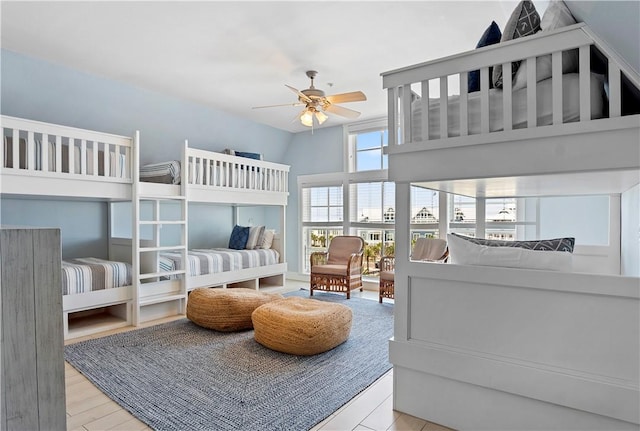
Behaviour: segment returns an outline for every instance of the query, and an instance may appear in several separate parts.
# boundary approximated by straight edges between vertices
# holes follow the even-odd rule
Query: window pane
[[[361,171],[381,169],[381,165],[382,151],[379,149],[375,149],[373,150],[359,151],[357,154],[357,160],[356,167],[357,171]]]
[[[343,220],[342,200],[343,201],[342,187],[338,186],[332,187],[313,187],[303,189],[302,194],[303,201],[302,218],[303,222],[325,222],[330,221],[339,222]]]
[[[328,221],[328,215],[329,213],[328,208],[324,207],[312,207],[311,210],[311,217],[310,221],[313,222],[317,222]]]
[[[311,206],[319,206],[328,204],[328,196],[326,187],[317,187],[310,189],[311,195]]]
[[[439,215],[439,192],[433,190],[415,186],[411,186],[411,223],[438,223]]]
[[[379,278],[379,263],[382,255],[395,256],[394,230],[366,229],[358,229],[356,234],[365,240],[365,246],[363,258],[363,276],[373,280]]]
[[[450,212],[450,221],[460,223],[475,223],[476,219],[476,203],[474,198],[457,195],[451,195],[450,201],[453,209]]]
[[[382,183],[361,183],[355,184],[355,194],[352,194],[352,199],[356,198],[356,212],[354,215],[354,221],[361,222],[382,222]]]
[[[356,135],[356,150],[360,151],[361,150],[366,149],[379,148],[382,143],[381,135],[381,131],[373,131],[375,132],[360,133]]]
[[[303,260],[303,270],[306,274],[310,272],[310,257],[312,252],[322,252],[326,251],[331,240],[334,236],[342,235],[342,229],[338,228],[329,227],[325,228],[303,228],[303,247],[304,251]]]
[[[486,228],[485,237],[489,239],[512,241],[517,239],[517,230],[515,222],[517,221],[516,202],[516,198],[506,198],[502,199],[486,199]]]

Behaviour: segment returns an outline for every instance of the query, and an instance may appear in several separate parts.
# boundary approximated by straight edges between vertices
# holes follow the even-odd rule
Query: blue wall
[[[0,219],[3,225],[46,227],[57,227],[61,229],[62,251],[64,258],[83,257],[90,257],[108,258],[108,243],[107,236],[108,208],[106,203],[97,202],[20,199],[7,198],[3,197],[0,209]]]
[[[121,82],[103,78],[5,50],[1,50],[1,70],[0,110],[1,114],[129,136],[139,129],[141,136],[141,161],[147,163],[180,158],[183,143],[186,138],[192,147],[218,151],[228,148],[263,153],[265,160],[282,162],[293,137],[291,133],[252,122],[200,104],[156,93]],[[108,206],[105,202],[12,199],[3,197],[1,202],[0,223],[7,224],[62,227],[63,253],[66,257],[88,255],[107,258]],[[232,229],[232,210],[218,206],[192,205],[190,209],[190,242],[194,248],[225,244]],[[272,224],[273,215],[255,215],[251,218],[258,224],[267,216],[267,223]]]
[[[289,197],[286,215],[287,225],[286,252],[289,271],[296,273],[299,269],[299,249],[302,241],[299,237],[298,221],[300,221],[297,176],[303,175],[340,172],[344,172],[344,157],[343,126],[338,126],[295,134],[288,151],[282,162],[290,165],[289,184]]]
[[[137,130],[141,132],[141,162],[148,163],[180,158],[182,145],[185,139],[189,140],[190,146],[207,150],[220,151],[229,148],[263,153],[265,160],[280,162],[292,138],[291,133],[249,121],[206,106],[153,92],[121,82],[95,76],[55,64],[22,55],[3,49],[1,53],[1,114],[129,136]]]

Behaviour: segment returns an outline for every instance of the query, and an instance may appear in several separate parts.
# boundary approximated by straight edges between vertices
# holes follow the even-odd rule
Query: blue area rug
[[[221,333],[199,327],[186,319],[65,346],[65,359],[112,399],[150,427],[159,430],[308,430],[326,418],[390,369],[391,365],[388,361],[388,340],[393,336],[393,305],[359,298],[346,299],[345,295],[316,293],[312,299],[343,303],[353,309],[353,324],[349,340],[334,349],[311,357],[289,355],[272,351],[255,342],[252,331]],[[300,291],[285,295],[308,297],[309,291]]]

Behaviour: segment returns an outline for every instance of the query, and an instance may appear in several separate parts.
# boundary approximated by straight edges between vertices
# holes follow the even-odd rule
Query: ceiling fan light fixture
[[[316,111],[315,114],[316,119],[317,119],[319,124],[322,125],[328,118],[328,116],[321,111]]]
[[[301,122],[304,126],[311,127],[313,126],[313,114],[311,110],[307,108],[301,116],[300,118]]]

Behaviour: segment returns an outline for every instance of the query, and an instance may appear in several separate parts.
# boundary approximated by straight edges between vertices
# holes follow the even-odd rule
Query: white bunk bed
[[[0,153],[0,193],[4,196],[40,198],[81,199],[100,201],[132,200],[132,156],[137,145],[138,139],[6,116],[1,116],[1,125],[3,132],[3,149]],[[87,280],[80,293],[63,294],[63,318],[65,339],[111,328],[130,325],[130,303],[134,297],[134,287],[130,284],[122,286],[100,286],[99,290],[93,290]],[[100,319],[94,319],[87,325],[83,315],[94,314],[96,310],[107,310]],[[122,260],[130,263],[130,251],[129,258]],[[117,260],[113,255],[108,259]]]
[[[133,237],[134,275],[139,281],[133,319],[134,324],[178,313],[184,313],[188,292],[199,287],[247,287],[257,289],[262,285],[284,286],[287,267],[284,248],[285,214],[288,195],[288,176],[289,166],[255,159],[190,148],[185,140],[181,162],[171,161],[160,165],[170,167],[174,177],[166,176],[166,183],[147,182],[138,180],[139,172],[135,172],[133,217],[136,222]],[[236,221],[238,206],[270,206],[279,208],[280,213],[278,230],[271,245],[275,258],[260,265],[200,275],[193,275],[180,266],[164,272],[160,261],[164,253],[180,253],[182,263],[188,259],[187,218],[188,204],[194,202],[233,206]],[[183,225],[182,240],[173,245],[163,246],[160,227],[167,224]],[[162,220],[159,204],[166,200],[180,202],[182,206],[182,216],[177,220]],[[154,204],[153,216],[147,220],[141,219],[141,205],[145,200]],[[151,238],[143,238],[141,228],[146,225],[154,226]]]
[[[208,286],[240,286],[258,289],[261,284],[283,285],[287,269],[284,246],[284,217],[288,194],[288,166],[269,162],[190,148],[186,142],[179,165],[189,167],[182,184],[164,184],[139,181],[139,133],[132,138],[11,117],[2,116],[3,150],[0,154],[1,195],[13,197],[75,199],[115,202],[130,202],[133,209],[131,216],[133,239],[118,237],[109,232],[109,260],[131,264],[133,277],[131,285],[63,295],[63,304],[65,340],[164,316],[183,312],[188,292],[197,287]],[[158,255],[164,251],[187,251],[187,215],[188,201],[238,206],[270,205],[280,207],[280,229],[271,246],[277,253],[279,261],[268,265],[194,277],[185,276],[183,269],[167,273],[159,270]],[[171,224],[181,229],[179,244],[168,246],[160,243],[160,231]],[[175,219],[165,221],[159,204],[164,201],[177,202],[181,207],[181,215]],[[144,200],[153,204],[153,217],[141,220],[140,208]],[[151,238],[142,238],[145,227],[152,230]],[[173,276],[173,280],[161,281],[164,276]]]
[[[638,256],[640,157],[640,114],[624,108],[629,97],[637,97],[640,86],[638,74],[582,24],[578,24],[383,73],[383,87],[388,90],[388,128],[399,127],[399,134],[389,133],[389,180],[396,182],[396,239],[395,330],[390,345],[390,360],[394,366],[394,409],[457,429],[638,429],[640,410],[640,280],[637,273],[610,275],[483,266],[417,263],[409,261],[410,215],[410,184],[477,198],[606,194],[615,197],[621,230],[613,231],[624,255]],[[505,88],[511,88],[511,63],[520,59],[527,65],[527,87],[539,91],[524,93],[524,115],[514,111],[516,92],[489,89],[489,66],[501,64],[505,70]],[[608,98],[592,119],[593,99],[590,58],[605,58]],[[565,87],[567,77],[562,76],[562,52],[578,50],[577,94],[571,96]],[[535,58],[551,54],[553,75],[546,84],[550,93],[544,96],[535,75]],[[467,74],[477,68],[483,78],[479,94],[467,95]],[[568,97],[577,97],[578,119],[565,123],[562,113]],[[450,76],[460,78],[460,96],[447,97]],[[429,98],[429,80],[440,79],[440,98]],[[496,99],[500,105],[498,126],[490,116]],[[540,120],[540,107],[548,102],[550,117]],[[450,128],[452,115],[458,127]],[[516,117],[525,119],[518,127]]]

